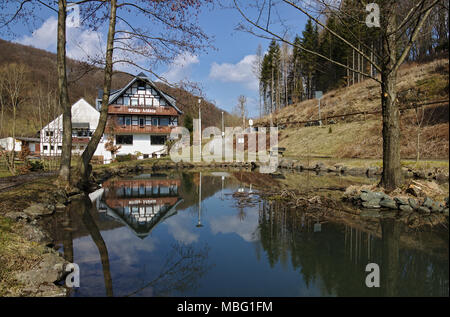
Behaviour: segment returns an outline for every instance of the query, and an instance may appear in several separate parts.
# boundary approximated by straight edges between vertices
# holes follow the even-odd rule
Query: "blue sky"
[[[216,49],[193,56],[187,53],[179,56],[170,64],[158,67],[156,71],[171,82],[175,83],[185,78],[200,83],[208,100],[215,101],[217,106],[230,112],[236,104],[239,95],[246,95],[248,102],[248,111],[250,116],[257,116],[259,112],[258,99],[258,83],[252,71],[252,65],[258,45],[261,44],[264,52],[269,44],[268,40],[259,38],[245,32],[234,30],[242,18],[236,9],[223,9],[216,5],[214,8],[205,8],[199,16],[199,24],[206,33],[214,38],[213,44]],[[39,12],[40,21],[36,22],[34,26],[19,25],[16,29],[17,33],[14,38],[5,36],[9,40],[14,40],[20,43],[55,52],[56,48],[56,14],[47,9]],[[105,32],[92,32],[82,28],[68,28],[68,41],[67,46],[68,56],[77,59],[85,59],[86,54],[93,54],[100,50],[106,36]],[[280,9],[283,18],[291,29],[291,36],[302,31],[306,21],[305,17],[300,14],[285,7]]]

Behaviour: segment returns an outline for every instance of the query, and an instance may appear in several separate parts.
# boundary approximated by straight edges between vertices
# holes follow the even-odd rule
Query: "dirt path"
[[[42,177],[46,177],[55,175],[57,174],[56,170],[51,172],[35,172],[27,174],[15,176],[11,176],[2,178],[0,178],[0,192],[6,191],[10,189],[30,181],[32,181],[38,178]]]

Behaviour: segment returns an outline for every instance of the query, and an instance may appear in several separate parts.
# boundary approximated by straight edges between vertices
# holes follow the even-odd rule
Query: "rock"
[[[52,240],[47,233],[36,226],[31,224],[24,224],[23,228],[19,231],[21,231],[21,236],[30,241],[34,241],[34,242],[47,244],[51,242],[52,242]]]
[[[413,212],[413,208],[409,205],[400,205],[399,208],[402,212],[410,213]]]
[[[432,206],[430,208],[431,212],[434,213],[441,213],[443,211],[444,207],[441,203],[437,202],[433,202]]]
[[[394,199],[398,205],[409,205],[408,201],[406,199],[399,197],[395,197]]]
[[[390,198],[385,193],[379,192],[373,192],[369,190],[365,190],[364,193],[361,189],[360,199],[364,201],[377,200],[375,199],[380,200],[384,198]]]
[[[389,198],[384,197],[380,202],[379,205],[382,207],[392,209],[398,209],[397,205],[395,201]]]
[[[408,201],[409,205],[413,210],[417,210],[419,206],[419,205],[416,201],[415,199],[411,198],[409,198]]]
[[[443,215],[448,217],[449,215],[449,208],[445,208],[443,211]]]
[[[421,214],[425,215],[429,215],[431,213],[430,209],[427,208],[423,206],[418,206],[420,207],[416,210]]]
[[[324,171],[328,170],[327,169],[327,168],[323,162],[320,162],[315,165],[315,170]]]
[[[440,183],[442,183],[449,182],[449,175],[442,173],[438,173],[436,176],[436,180]]]
[[[447,197],[444,199],[445,205],[446,206],[448,207],[449,205],[449,197]]]
[[[38,266],[38,267],[33,269],[29,271],[17,273],[15,277],[18,281],[28,286],[36,287],[47,284],[52,284],[62,279],[65,273],[64,270],[65,264],[67,263],[59,254],[52,252],[43,255],[43,257]]]
[[[434,202],[434,201],[428,197],[426,197],[422,205],[425,207],[429,208],[430,210],[432,206]]]
[[[9,212],[4,215],[7,218],[11,219],[15,221],[23,221],[28,222],[31,220],[29,216],[23,212]]]
[[[41,203],[36,203],[38,204],[34,204],[25,209],[23,212],[32,217],[36,217],[41,216],[50,215],[54,212],[53,211],[48,209],[45,205]]]
[[[380,199],[371,199],[373,200],[365,201],[362,204],[362,205],[364,208],[371,209],[377,209],[381,208],[380,204]]]

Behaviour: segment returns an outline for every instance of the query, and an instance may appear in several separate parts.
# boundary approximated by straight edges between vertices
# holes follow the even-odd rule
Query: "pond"
[[[71,296],[270,296],[448,296],[448,238],[434,233],[409,233],[392,219],[377,219],[372,229],[308,217],[300,210],[289,209],[278,203],[265,201],[259,197],[255,188],[229,173],[219,171],[157,174],[147,174],[107,180],[100,190],[90,194],[90,199],[78,200],[71,203],[69,213],[62,215],[57,227],[58,245],[67,260],[78,264],[80,269],[80,287],[71,290]],[[381,277],[379,289],[366,287],[366,266],[369,262],[379,264]],[[235,192],[246,196],[245,203],[237,199]]]

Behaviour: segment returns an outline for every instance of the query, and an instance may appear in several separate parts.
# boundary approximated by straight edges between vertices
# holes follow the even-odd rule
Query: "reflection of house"
[[[107,214],[128,226],[139,238],[145,238],[157,224],[176,213],[175,208],[181,201],[179,197],[178,192],[181,182],[177,179],[168,179],[164,176],[156,176],[154,175],[149,178],[144,178],[124,179],[108,181],[103,184],[104,191],[102,199],[100,201],[99,210],[106,210]]]

